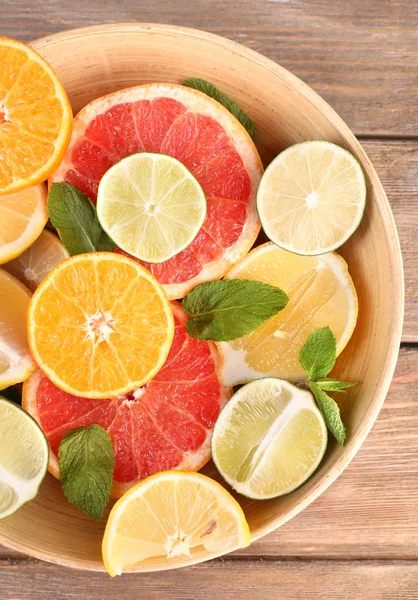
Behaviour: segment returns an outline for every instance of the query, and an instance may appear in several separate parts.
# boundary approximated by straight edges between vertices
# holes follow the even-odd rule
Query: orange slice
[[[163,289],[149,272],[136,262],[122,255],[102,252],[77,255],[59,263],[42,282],[34,293],[28,312],[28,331],[29,345],[34,359],[50,380],[61,389],[71,394],[88,398],[114,397],[128,392],[147,383],[162,368],[170,349],[174,334],[174,320],[170,305]]]
[[[0,264],[3,264],[14,259],[23,253],[38,237],[41,233],[48,219],[46,198],[47,194],[46,186],[42,184],[37,185],[13,194],[0,195],[0,221],[2,226],[0,230]]]
[[[72,111],[66,92],[53,70],[35,51],[18,41],[0,37],[0,146],[1,150],[0,173],[0,194],[12,193],[44,181],[59,165],[70,140],[72,125]]]

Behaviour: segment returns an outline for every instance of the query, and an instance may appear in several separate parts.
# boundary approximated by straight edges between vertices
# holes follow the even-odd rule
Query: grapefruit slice
[[[184,164],[200,183],[207,198],[207,215],[202,227],[193,242],[181,252],[161,264],[143,263],[165,288],[169,299],[181,298],[198,283],[221,278],[231,266],[246,254],[254,243],[260,228],[255,203],[256,192],[263,170],[259,155],[251,139],[244,128],[223,106],[199,91],[174,84],[148,84],[119,91],[94,101],[81,110],[75,119],[72,140],[60,166],[50,179],[50,183],[65,181],[76,186],[95,202],[100,179],[112,165],[134,152],[158,152],[172,156]]]
[[[104,427],[112,437],[115,454],[114,483],[111,496],[119,497],[139,480],[154,473],[170,469],[198,471],[210,459],[210,441],[212,429],[221,409],[231,395],[231,389],[222,386],[219,380],[220,359],[214,344],[196,340],[188,336],[185,327],[187,316],[178,303],[172,303],[175,322],[175,333],[172,347],[165,364],[153,380],[133,392],[111,399],[97,401],[76,397],[60,390],[39,370],[34,373],[24,386],[22,403],[24,408],[36,419],[46,434],[51,450],[49,471],[59,479],[58,450],[61,439],[70,430],[95,423]]]

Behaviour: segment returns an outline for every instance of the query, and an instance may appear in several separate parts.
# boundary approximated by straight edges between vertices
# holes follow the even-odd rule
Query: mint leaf
[[[336,391],[345,393],[345,388],[352,387],[358,384],[355,382],[346,382],[340,381],[336,379],[330,379],[326,378],[328,379],[320,380],[315,382],[322,390],[327,391]]]
[[[95,207],[88,197],[75,187],[67,183],[53,183],[48,194],[48,211],[51,222],[58,231],[63,244],[70,255],[99,251],[114,251],[115,244],[102,229],[98,219]]]
[[[61,486],[64,494],[71,504],[83,511],[86,515],[96,520],[100,520],[103,516],[105,507],[109,499],[112,486],[114,465],[114,455],[112,443],[110,436],[101,426],[94,424],[87,427],[82,427],[72,430],[63,437],[60,444],[58,453],[59,461]]]
[[[315,383],[311,381],[308,384],[316,399],[327,426],[333,435],[340,444],[344,445],[346,438],[346,430],[341,418],[340,411],[337,403],[324,391]]]
[[[325,391],[337,391],[342,392],[346,388],[351,387],[358,384],[351,382],[345,382],[335,379],[326,377],[333,367],[336,360],[336,340],[330,328],[325,327],[315,331],[308,338],[300,352],[299,358],[308,378],[307,384],[313,393],[326,422],[328,428],[340,444],[344,445],[346,438],[346,430],[341,418],[340,411],[338,405]]]
[[[213,281],[198,285],[190,292],[185,297],[182,304],[184,310],[190,316],[186,326],[187,331],[191,337],[201,340],[228,341],[236,339],[251,332],[285,307],[288,301],[287,294],[277,287],[262,282],[242,279],[231,279],[229,280]]]
[[[299,355],[300,362],[307,375],[309,380],[316,381],[325,378],[334,366],[336,359],[336,340],[330,328],[328,326],[317,330],[308,337]]]
[[[197,78],[190,78],[183,81],[183,85],[201,91],[221,104],[240,122],[247,131],[253,140],[255,136],[255,128],[253,123],[249,116],[234,102],[211,83],[203,79]]]

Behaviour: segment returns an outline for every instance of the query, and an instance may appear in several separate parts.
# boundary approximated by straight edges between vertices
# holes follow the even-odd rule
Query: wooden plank
[[[3,599],[8,600],[58,600],[71,600],[85,598],[92,600],[118,599],[123,600],[159,600],[166,598],[173,600],[205,600],[212,597],[218,600],[269,600],[280,597],[289,600],[316,600],[330,597],[336,600],[412,600],[418,598],[418,563],[406,561],[328,561],[217,561],[184,569],[159,573],[135,575],[125,575],[111,580],[107,575],[81,571],[75,571],[45,564],[29,564],[16,566],[0,563],[0,576]]]
[[[33,0],[17,3],[13,0],[1,0],[1,34],[28,41],[38,37],[75,27],[101,23],[138,21],[161,22],[204,29],[235,40],[273,59],[303,79],[324,97],[348,123],[357,134],[416,136],[418,121],[418,3],[407,0],[349,0],[318,0],[314,1],[288,0],[258,0],[255,6],[254,0],[239,0],[233,3],[226,0],[197,1],[191,6],[189,0],[169,0],[165,2],[146,2],[142,0],[123,0],[119,2],[116,17],[114,0],[70,0],[66,2],[40,2]]]
[[[416,501],[418,494],[418,373],[418,348],[402,348],[394,380],[380,416],[362,448],[349,467],[337,481],[315,502],[303,512],[281,528],[253,544],[250,548],[237,552],[232,556],[281,558],[286,557],[347,559],[375,557],[416,559],[418,555],[418,515]],[[23,556],[9,550],[0,548],[0,559],[15,561],[26,560]]]
[[[394,214],[402,249],[404,265],[405,281],[405,317],[403,335],[403,341],[410,342],[418,342],[418,245],[417,241],[418,221],[418,202],[417,198],[418,188],[417,172],[418,166],[418,141],[386,141],[366,140],[362,143],[372,162],[383,184]]]

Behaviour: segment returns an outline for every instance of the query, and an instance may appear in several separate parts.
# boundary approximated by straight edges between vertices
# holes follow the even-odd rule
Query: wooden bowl
[[[332,440],[320,468],[308,482],[290,495],[269,501],[257,502],[238,497],[250,525],[253,540],[260,538],[289,520],[314,500],[340,475],[359,449],[379,412],[390,384],[397,358],[403,318],[403,268],[397,233],[389,205],[380,181],[366,154],[350,130],[326,102],[295,76],[257,53],[230,41],[201,31],[156,24],[115,24],[78,29],[38,40],[33,45],[53,66],[67,90],[75,112],[94,98],[119,89],[146,82],[180,82],[187,77],[202,77],[212,82],[235,99],[254,120],[257,132],[256,144],[266,164],[281,150],[294,143],[311,139],[327,139],[349,149],[360,161],[367,178],[368,194],[366,212],[360,227],[342,249],[359,295],[359,320],[353,337],[334,369],[342,379],[362,382],[349,393],[341,411],[349,433],[346,446],[342,448]],[[11,548],[51,562],[83,569],[102,570],[101,543],[104,525],[86,518],[66,501],[56,480],[48,475],[37,498],[0,524],[0,541]],[[189,565],[212,557],[203,549],[197,549],[191,558],[159,559],[147,561],[131,571],[155,571]],[[204,472],[218,479],[215,468],[208,465]]]

